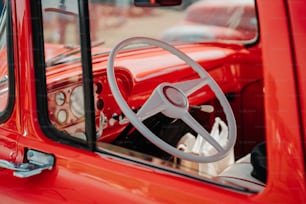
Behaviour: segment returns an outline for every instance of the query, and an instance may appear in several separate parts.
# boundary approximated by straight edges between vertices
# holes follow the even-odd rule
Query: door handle
[[[4,168],[6,169],[13,170],[13,175],[20,178],[24,178],[32,176],[39,174],[43,171],[46,170],[50,170],[53,168],[55,159],[54,155],[41,152],[34,150],[28,150],[26,154],[26,163],[15,163],[4,160],[0,160],[0,168]]]

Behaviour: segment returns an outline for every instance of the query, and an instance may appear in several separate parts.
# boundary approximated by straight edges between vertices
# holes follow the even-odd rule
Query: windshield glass
[[[89,3],[91,38],[92,42],[103,41],[105,47],[111,48],[117,43],[126,38],[134,36],[143,36],[152,37],[164,40],[171,43],[197,42],[216,41],[234,41],[243,44],[253,42],[257,36],[257,25],[254,0],[235,0],[228,2],[225,0],[186,0],[181,6],[165,7],[135,7],[132,1],[128,0],[123,1],[91,0]],[[48,31],[45,34],[45,41],[52,43],[64,43],[68,46],[79,46],[79,36],[77,22],[77,3],[72,0],[58,0],[54,1],[43,1],[45,26]]]

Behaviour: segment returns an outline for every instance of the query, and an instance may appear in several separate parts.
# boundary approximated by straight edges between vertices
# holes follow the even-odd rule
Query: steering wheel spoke
[[[140,121],[142,121],[158,113],[163,111],[166,108],[165,105],[161,99],[159,95],[156,90],[152,93],[152,94],[146,101],[137,113],[137,117],[138,117]]]
[[[187,112],[186,112],[181,119],[192,129],[198,133],[198,135],[202,137],[210,144],[219,152],[224,152],[224,150],[222,146],[215,140],[205,128],[201,125]]]
[[[198,90],[204,86],[209,84],[209,79],[205,78],[198,78],[200,79],[195,79],[181,82],[173,83],[173,87],[174,86],[179,89],[183,91],[184,92],[186,96],[188,96]]]

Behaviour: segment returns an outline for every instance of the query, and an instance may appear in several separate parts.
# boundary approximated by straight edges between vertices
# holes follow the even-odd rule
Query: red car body
[[[37,47],[33,38],[32,1],[26,0],[11,0],[12,29],[14,72],[14,97],[11,113],[0,123],[0,159],[15,163],[25,163],[25,155],[28,150],[34,149],[40,152],[46,152],[56,158],[53,168],[31,177],[23,178],[15,177],[10,169],[0,168],[0,200],[4,203],[52,203],[56,202],[81,203],[230,203],[306,203],[305,143],[306,125],[306,87],[305,83],[306,71],[305,49],[306,45],[306,21],[303,17],[306,5],[302,0],[292,1],[275,1],[256,0],[260,31],[259,42],[253,46],[247,47],[240,45],[216,43],[192,44],[178,45],[177,48],[188,54],[201,65],[206,68],[225,93],[240,93],[237,101],[232,103],[238,126],[237,155],[241,156],[251,151],[254,143],[248,145],[244,143],[251,141],[257,142],[265,139],[267,144],[268,165],[268,178],[264,189],[257,193],[243,192],[204,181],[191,178],[183,174],[175,174],[122,159],[117,159],[82,148],[65,144],[46,136],[46,132],[39,122],[38,94],[36,70],[35,54]],[[174,81],[184,78],[193,78],[193,75],[186,74],[190,68],[185,66],[177,69],[180,62],[158,48],[127,50],[117,56],[122,70],[122,80],[131,76],[133,83],[121,87],[127,93],[135,97],[129,99],[133,106],[139,106],[159,81],[172,76]],[[74,76],[79,79],[74,82],[66,82],[72,86],[78,84],[81,76],[80,62],[56,65],[47,71],[47,90],[57,89],[57,78],[65,79]],[[106,83],[102,78],[106,66],[108,54],[93,57],[94,83]],[[104,106],[110,108],[104,114],[109,115],[120,110],[110,95],[110,90],[105,91]],[[123,127],[113,126],[99,140],[112,142]],[[49,108],[51,121],[58,110],[51,104]],[[255,113],[240,113],[241,105],[246,110],[260,110]],[[198,104],[197,98],[191,96],[191,104]],[[133,66],[133,71],[126,72],[128,66]],[[212,100],[212,96],[207,95],[207,100]],[[95,97],[103,97],[97,93]],[[252,69],[251,73],[245,67]],[[128,88],[133,86],[133,92]],[[49,99],[53,97],[50,91]],[[249,135],[247,140],[243,135]],[[101,51],[97,49],[93,53]]]

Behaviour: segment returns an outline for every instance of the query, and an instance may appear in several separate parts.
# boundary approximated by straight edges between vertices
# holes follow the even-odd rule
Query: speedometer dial
[[[78,86],[72,91],[70,99],[71,111],[73,114],[75,116],[79,118],[84,116],[85,111],[84,110],[84,99],[83,88],[82,86]]]

